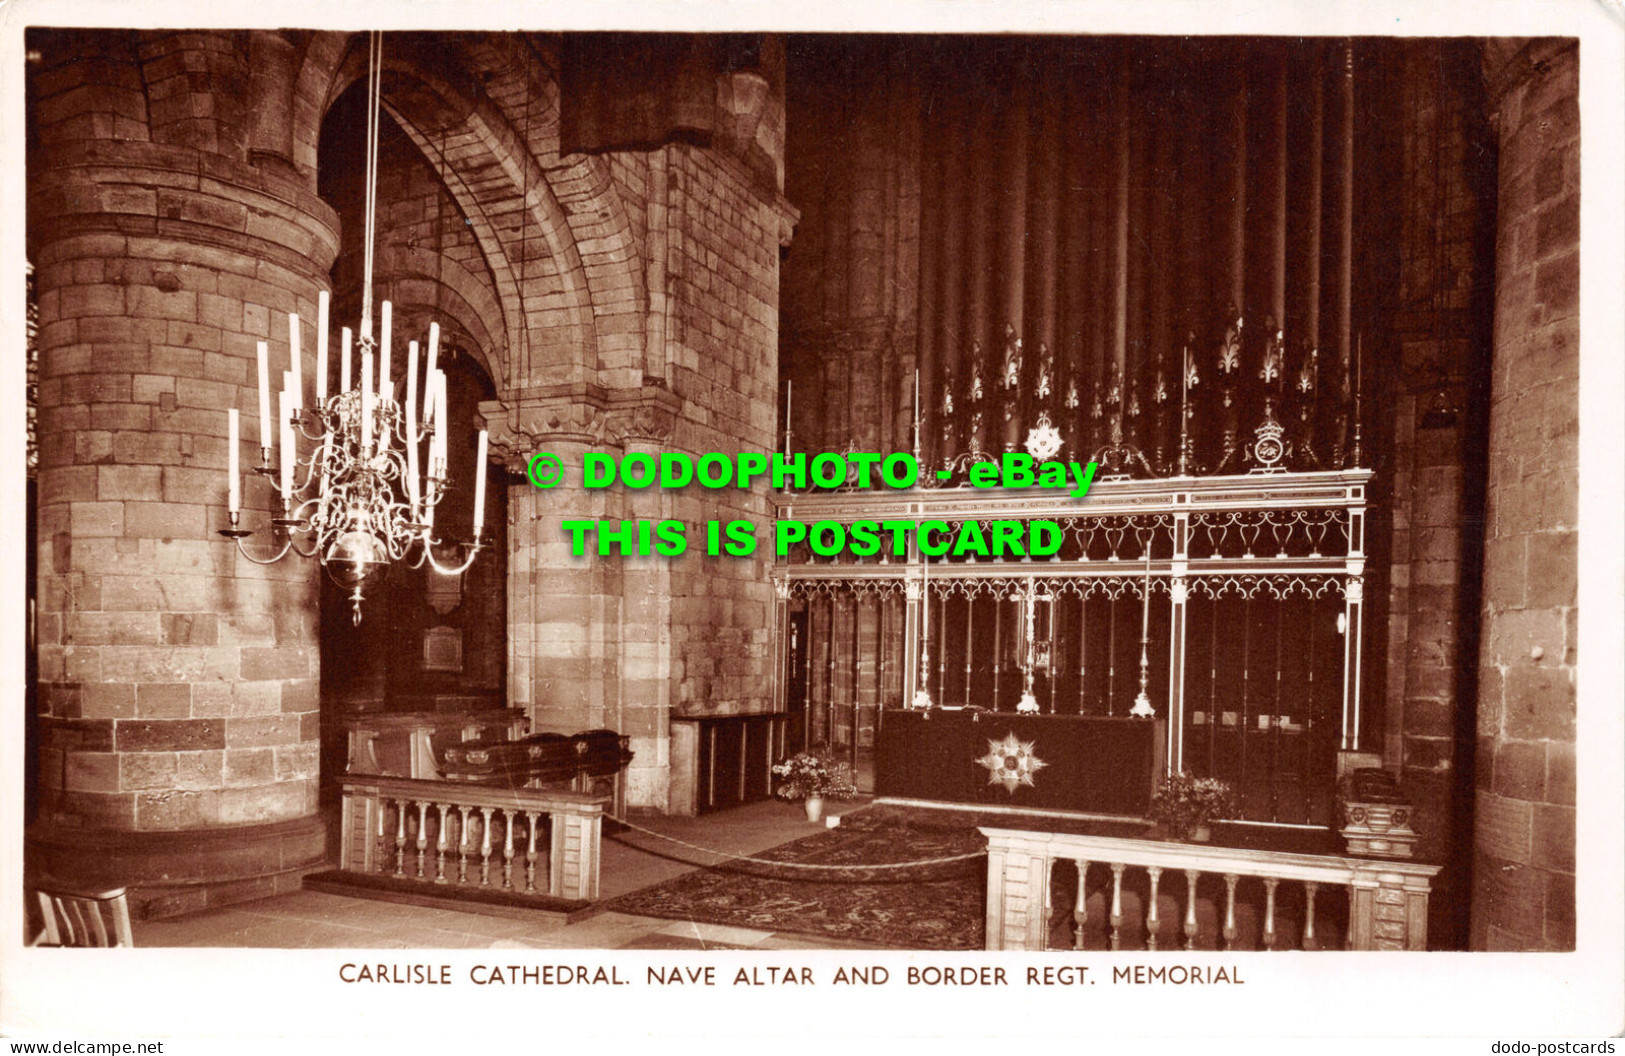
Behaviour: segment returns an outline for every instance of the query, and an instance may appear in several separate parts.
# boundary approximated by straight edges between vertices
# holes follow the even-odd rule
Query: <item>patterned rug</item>
[[[963,824],[944,825],[882,808],[871,808],[846,815],[838,827],[757,854],[771,862],[840,867],[832,869],[807,869],[753,862],[731,862],[697,871],[615,899],[603,908],[621,913],[746,927],[765,931],[801,933],[897,949],[924,950],[981,950],[984,944],[985,857],[902,869],[872,868],[885,863],[910,862],[978,852],[986,848],[981,834]]]

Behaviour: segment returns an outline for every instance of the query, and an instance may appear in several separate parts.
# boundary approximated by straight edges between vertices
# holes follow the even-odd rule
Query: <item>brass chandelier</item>
[[[280,515],[270,519],[274,554],[258,558],[243,545],[254,532],[241,528],[240,422],[238,408],[228,409],[230,526],[219,533],[234,540],[243,557],[258,564],[272,564],[291,553],[318,559],[334,582],[350,593],[354,623],[360,624],[363,588],[393,562],[406,561],[411,569],[428,565],[442,575],[458,575],[469,567],[482,547],[488,434],[480,430],[475,464],[472,538],[459,541],[442,540],[435,532],[435,510],[454,485],[447,469],[447,442],[450,426],[445,372],[438,367],[439,326],[430,323],[420,406],[419,343],[409,341],[404,393],[399,401],[391,372],[391,303],[381,302],[378,340],[374,340],[372,287],[376,215],[382,40],[375,30],[369,39],[367,154],[362,308],[358,340],[347,326],[341,330],[339,392],[328,394],[329,292],[319,292],[313,403],[305,406],[298,315],[289,315],[290,364],[277,397],[277,435],[273,446],[268,343],[257,343],[260,462],[251,471],[267,480],[280,501]],[[449,548],[461,556],[442,561],[435,550]],[[352,358],[359,359],[359,378],[352,382]]]

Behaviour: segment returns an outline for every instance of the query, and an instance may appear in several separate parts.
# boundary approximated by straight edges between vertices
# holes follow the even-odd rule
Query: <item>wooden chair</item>
[[[44,929],[28,942],[34,946],[99,947],[134,946],[126,889],[122,887],[95,893],[62,891],[30,890],[30,895],[36,898]]]

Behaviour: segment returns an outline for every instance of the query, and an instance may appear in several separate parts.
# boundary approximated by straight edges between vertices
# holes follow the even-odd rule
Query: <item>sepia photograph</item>
[[[1583,16],[1376,28],[1370,20],[1200,23],[949,18],[935,5],[896,25],[725,16],[714,29],[656,16],[482,24],[435,6],[425,23],[229,9],[190,29],[167,7],[117,23],[30,6],[5,14],[11,85],[6,323],[17,498],[7,548],[18,638],[8,736],[3,1036],[189,1036],[145,1016],[54,1019],[73,977],[258,978],[339,1006],[388,992],[387,1008],[518,1010],[544,1000],[596,1010],[773,991],[744,1012],[769,1021],[783,999],[1014,1010],[1121,995],[1138,1010],[1116,1032],[1157,1032],[1144,1009],[1230,1007],[1221,1033],[1429,1034],[1612,1035],[1625,1028],[1621,948],[1619,194],[1589,166],[1619,160],[1619,101],[1595,111],[1591,64],[1618,66],[1619,21]],[[1327,1019],[1244,1019],[1346,976],[1385,995],[1451,975],[1485,982],[1462,1007]],[[1568,999],[1521,1011],[1494,996],[1547,987]],[[1031,1033],[1089,1033],[1050,1016]]]

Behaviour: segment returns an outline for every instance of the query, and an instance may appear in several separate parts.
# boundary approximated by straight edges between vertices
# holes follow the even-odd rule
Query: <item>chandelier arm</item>
[[[268,559],[255,558],[245,547],[241,538],[236,540],[237,549],[242,556],[253,563],[260,565],[271,565],[284,558],[292,547],[292,536],[290,535],[284,542],[282,546],[274,556]]]
[[[482,544],[477,541],[472,544],[463,562],[456,567],[444,566],[433,556],[431,539],[425,538],[423,552],[428,563],[433,567],[435,571],[443,575],[458,575],[467,570],[482,548]]]
[[[304,533],[310,542],[310,549],[306,550],[299,543],[295,536],[290,534],[288,542],[293,552],[304,558],[313,558],[319,553],[321,548],[319,534],[314,531],[308,531]]]

